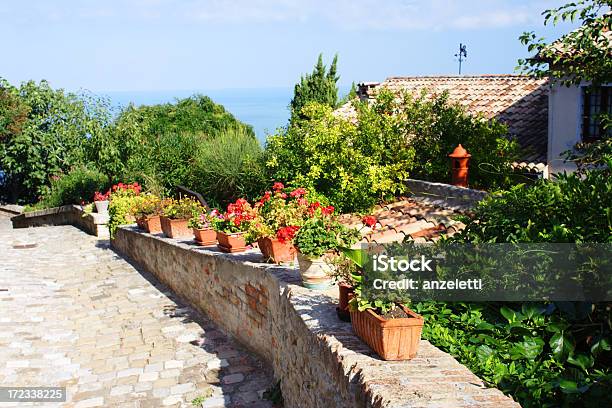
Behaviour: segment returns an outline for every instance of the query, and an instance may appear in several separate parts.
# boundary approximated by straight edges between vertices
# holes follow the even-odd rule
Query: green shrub
[[[283,181],[290,185],[301,186],[325,195],[339,211],[365,211],[379,201],[405,192],[404,182],[413,164],[414,150],[406,146],[407,137],[399,127],[399,119],[394,116],[375,113],[383,107],[376,104],[372,107],[362,105],[359,124],[334,116],[330,107],[311,102],[302,109],[302,119],[296,119],[288,129],[280,131],[268,139],[267,152],[267,165],[275,180]]]
[[[34,209],[49,208],[72,204],[79,204],[92,201],[96,191],[102,192],[107,190],[109,186],[108,178],[98,171],[84,167],[76,167],[67,174],[59,177],[52,180],[50,190],[36,206],[30,207]]]
[[[140,208],[147,199],[147,195],[138,195],[132,190],[123,189],[112,192],[108,209],[109,215],[109,219],[108,226],[111,238],[114,238],[117,229],[122,225],[130,224],[135,222],[134,213],[138,208]]]
[[[269,184],[262,158],[262,150],[257,140],[241,128],[232,128],[222,132],[217,136],[200,144],[196,156],[196,161],[192,179],[190,183],[193,189],[201,193],[210,204],[223,207],[241,197],[252,199],[260,195]]]

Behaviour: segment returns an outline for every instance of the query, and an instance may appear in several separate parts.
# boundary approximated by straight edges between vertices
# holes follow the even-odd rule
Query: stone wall
[[[153,274],[182,298],[206,314],[246,346],[270,363],[281,385],[286,408],[308,407],[337,408],[360,407],[489,407],[502,408],[520,406],[496,389],[487,388],[476,376],[450,356],[422,340],[417,358],[410,361],[386,362],[381,360],[353,333],[350,323],[341,322],[335,314],[336,292],[311,291],[300,286],[298,269],[261,263],[262,257],[257,249],[235,254],[223,254],[214,247],[201,248],[189,240],[175,240],[142,232],[134,226],[120,228],[112,242],[113,247]]]
[[[91,213],[85,213],[81,206],[73,205],[64,206],[23,213],[11,218],[13,228],[23,228],[56,225],[72,225],[77,227],[91,235],[97,236],[101,238],[109,238],[109,233],[107,225],[109,217],[105,214]]]
[[[409,179],[405,182],[413,197],[429,204],[435,205],[459,211],[469,210],[489,194],[485,191],[477,190],[468,188],[460,187],[442,183],[430,182],[421,180]]]

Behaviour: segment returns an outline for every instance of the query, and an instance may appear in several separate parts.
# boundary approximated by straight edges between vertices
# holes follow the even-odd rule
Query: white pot
[[[333,285],[331,274],[334,270],[334,266],[326,262],[324,257],[314,258],[306,256],[298,252],[297,256],[302,280],[303,286],[310,289],[324,290],[329,288]]]
[[[94,201],[97,213],[104,214],[108,214],[108,211],[109,201],[107,200],[103,201]]]

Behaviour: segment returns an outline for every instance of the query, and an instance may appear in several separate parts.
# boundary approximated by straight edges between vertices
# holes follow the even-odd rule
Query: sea
[[[94,92],[100,96],[107,97],[113,106],[119,108],[132,103],[137,106],[171,103],[178,99],[185,98],[195,94],[207,95],[216,103],[222,105],[239,120],[252,126],[261,145],[264,146],[266,138],[280,128],[286,126],[290,115],[288,106],[293,95],[293,88],[252,88],[250,89],[187,90],[165,91],[110,91]]]

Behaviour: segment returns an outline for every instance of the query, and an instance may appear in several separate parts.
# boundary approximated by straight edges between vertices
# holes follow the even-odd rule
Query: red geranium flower
[[[279,182],[275,182],[273,185],[273,189],[277,191],[285,188],[283,183]]]
[[[365,225],[371,228],[374,228],[375,224],[376,226],[377,221],[376,217],[372,216],[373,215],[370,215],[363,217],[362,222]]]
[[[297,226],[287,226],[279,229],[276,234],[277,238],[281,243],[285,243],[292,240],[299,229],[299,227]]]
[[[291,192],[290,195],[292,197],[298,198],[303,196],[307,193],[306,189],[300,187]]]
[[[322,210],[321,209],[323,215],[332,215],[335,209],[334,207],[330,205],[331,206],[323,207]]]

